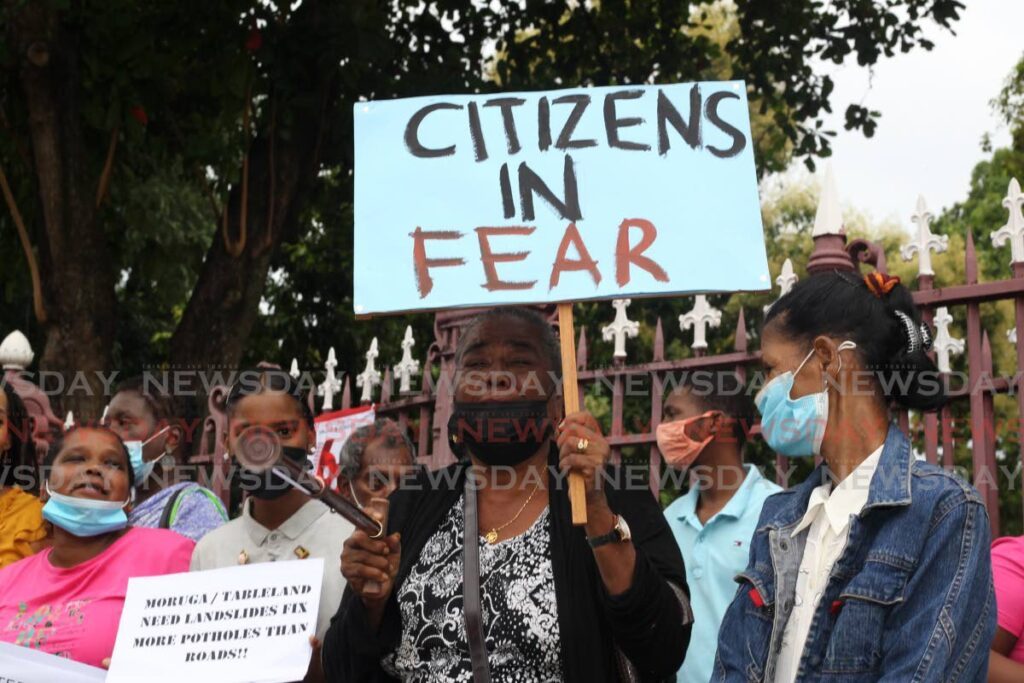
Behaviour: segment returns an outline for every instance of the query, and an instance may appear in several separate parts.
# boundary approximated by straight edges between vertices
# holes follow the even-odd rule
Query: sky
[[[988,156],[981,149],[982,135],[989,133],[995,148],[1009,144],[1009,133],[990,108],[989,101],[998,94],[1008,74],[1024,53],[1024,0],[968,0],[960,21],[954,24],[955,36],[932,24],[925,30],[936,45],[932,51],[917,50],[882,60],[871,72],[854,64],[822,67],[822,72],[831,73],[837,85],[832,97],[834,114],[830,124],[838,134],[833,140],[832,164],[842,203],[866,212],[874,221],[893,221],[909,230],[918,194],[923,196],[932,214],[966,197],[973,165]],[[874,138],[865,138],[862,133],[842,129],[845,106],[854,101],[882,113]]]

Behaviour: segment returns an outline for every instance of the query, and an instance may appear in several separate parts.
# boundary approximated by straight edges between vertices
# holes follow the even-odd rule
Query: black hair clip
[[[907,355],[911,355],[922,350],[927,351],[932,349],[933,339],[929,329],[926,324],[915,325],[912,319],[909,315],[902,311],[893,309],[893,313],[902,324],[905,338],[905,346],[904,350]]]
[[[923,349],[926,351],[931,351],[933,344],[933,338],[927,323],[922,323],[919,327],[920,337],[921,335]]]

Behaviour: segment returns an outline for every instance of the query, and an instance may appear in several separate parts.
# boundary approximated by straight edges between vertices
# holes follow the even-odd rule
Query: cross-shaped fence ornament
[[[1008,210],[1008,216],[1007,223],[998,230],[992,233],[991,237],[993,246],[999,247],[1009,241],[1011,246],[1011,263],[1024,263],[1024,195],[1016,178],[1012,178],[1009,183],[1007,194],[1002,201],[1002,206]]]
[[[378,347],[378,339],[373,337],[369,350],[365,353],[366,363],[365,369],[356,378],[356,387],[362,387],[361,400],[362,403],[368,403],[372,402],[374,387],[381,383],[381,374],[376,368],[376,360],[379,356]]]
[[[615,299],[611,302],[616,311],[614,322],[602,327],[602,336],[605,342],[614,340],[614,349],[613,358],[626,358],[626,339],[638,337],[639,331],[639,323],[628,319],[626,309],[631,303],[631,299]]]
[[[935,312],[934,320],[935,330],[935,338],[932,347],[936,355],[936,360],[939,371],[945,373],[951,372],[950,361],[950,356],[954,354],[963,354],[965,347],[965,341],[951,336],[949,332],[949,325],[953,322],[953,318],[946,307],[938,307]]]
[[[412,351],[415,342],[413,335],[411,326],[407,326],[401,346],[403,350],[403,355],[399,363],[393,367],[394,374],[400,379],[400,393],[407,393],[411,391],[411,378],[420,373],[420,363],[417,359],[413,358]]]
[[[718,327],[721,323],[722,311],[709,305],[706,295],[696,295],[694,308],[687,313],[679,316],[680,330],[685,331],[692,326],[694,330],[694,339],[692,349],[706,349],[708,345],[706,339],[706,327]]]
[[[945,252],[948,248],[948,235],[936,235],[931,232],[930,226],[933,216],[927,209],[923,196],[919,196],[917,201],[916,210],[912,217],[912,221],[916,227],[916,235],[914,240],[900,247],[900,253],[904,261],[910,261],[917,252],[919,263],[919,276],[933,276],[934,272],[932,268],[931,251],[938,253]]]
[[[317,394],[324,398],[322,406],[322,411],[328,411],[333,409],[333,397],[341,391],[342,385],[339,379],[335,374],[335,370],[338,364],[336,358],[335,349],[330,347],[325,365],[325,377],[324,382],[317,387]]]
[[[795,273],[791,259],[787,258],[784,262],[779,276],[774,280],[780,287],[780,292],[779,299],[786,295],[792,288],[798,280],[798,276]],[[766,314],[778,300],[768,304],[762,308]]]
[[[301,374],[298,363],[297,358],[293,358],[290,367],[289,374],[293,379],[298,380],[301,376]]]

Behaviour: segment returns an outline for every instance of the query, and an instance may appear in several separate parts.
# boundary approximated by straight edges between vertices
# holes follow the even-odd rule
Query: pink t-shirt
[[[1016,644],[1009,656],[1015,662],[1024,663],[1024,536],[1000,538],[994,541],[991,548],[992,568],[998,615],[998,626],[1007,631],[1017,638]]]
[[[73,568],[57,568],[49,562],[50,548],[0,570],[0,641],[32,648],[94,666],[101,666],[102,660],[112,654],[129,578],[188,572],[194,542],[170,530],[133,527],[98,556]]]

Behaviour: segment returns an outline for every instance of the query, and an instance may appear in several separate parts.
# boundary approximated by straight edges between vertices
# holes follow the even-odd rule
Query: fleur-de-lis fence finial
[[[411,391],[411,378],[420,373],[420,362],[412,356],[412,349],[415,343],[411,326],[407,326],[401,346],[403,350],[403,355],[399,363],[393,367],[394,375],[399,378],[400,384],[400,393],[407,393]]]
[[[706,349],[708,345],[706,339],[706,331],[708,326],[717,328],[721,323],[722,311],[713,307],[709,304],[705,295],[696,295],[694,307],[687,313],[679,316],[680,330],[685,331],[693,326],[694,334],[693,349]]]
[[[992,233],[991,237],[993,246],[999,247],[1009,241],[1011,246],[1011,263],[1024,263],[1024,195],[1016,178],[1012,178],[1009,183],[1007,194],[1001,203],[1008,211],[1007,223],[996,231]]]
[[[602,328],[602,338],[606,341],[614,341],[614,347],[613,358],[618,359],[626,359],[626,339],[638,337],[639,331],[639,323],[628,319],[626,310],[631,303],[631,299],[615,299],[611,302],[616,311],[614,321]]]
[[[379,356],[378,347],[378,339],[373,337],[369,350],[365,353],[366,363],[365,369],[356,377],[356,386],[362,388],[361,399],[361,403],[368,403],[372,402],[374,387],[381,383],[381,374],[376,368],[376,360]]]
[[[936,355],[937,366],[940,372],[947,373],[951,372],[950,361],[950,356],[962,354],[965,348],[965,341],[951,336],[949,332],[949,325],[953,322],[953,318],[946,307],[940,307],[936,309],[934,317],[935,337],[932,347]]]
[[[784,262],[779,276],[774,280],[780,287],[780,293],[778,298],[773,302],[764,306],[763,310],[766,314],[775,303],[789,292],[798,280],[798,276],[795,273],[791,259],[787,258]]]
[[[325,377],[324,382],[317,387],[317,394],[324,398],[322,406],[322,411],[328,411],[333,409],[333,403],[334,397],[342,390],[342,385],[339,379],[335,374],[335,370],[338,364],[336,358],[335,350],[332,346],[329,350],[327,359],[324,364],[325,368]]]
[[[931,232],[930,225],[933,216],[927,209],[923,196],[919,196],[917,201],[916,210],[912,217],[912,221],[916,227],[915,238],[910,242],[901,246],[900,253],[904,261],[910,261],[916,252],[919,262],[919,276],[934,276],[931,259],[931,252],[940,253],[945,252],[948,247],[948,235],[936,235]]]

